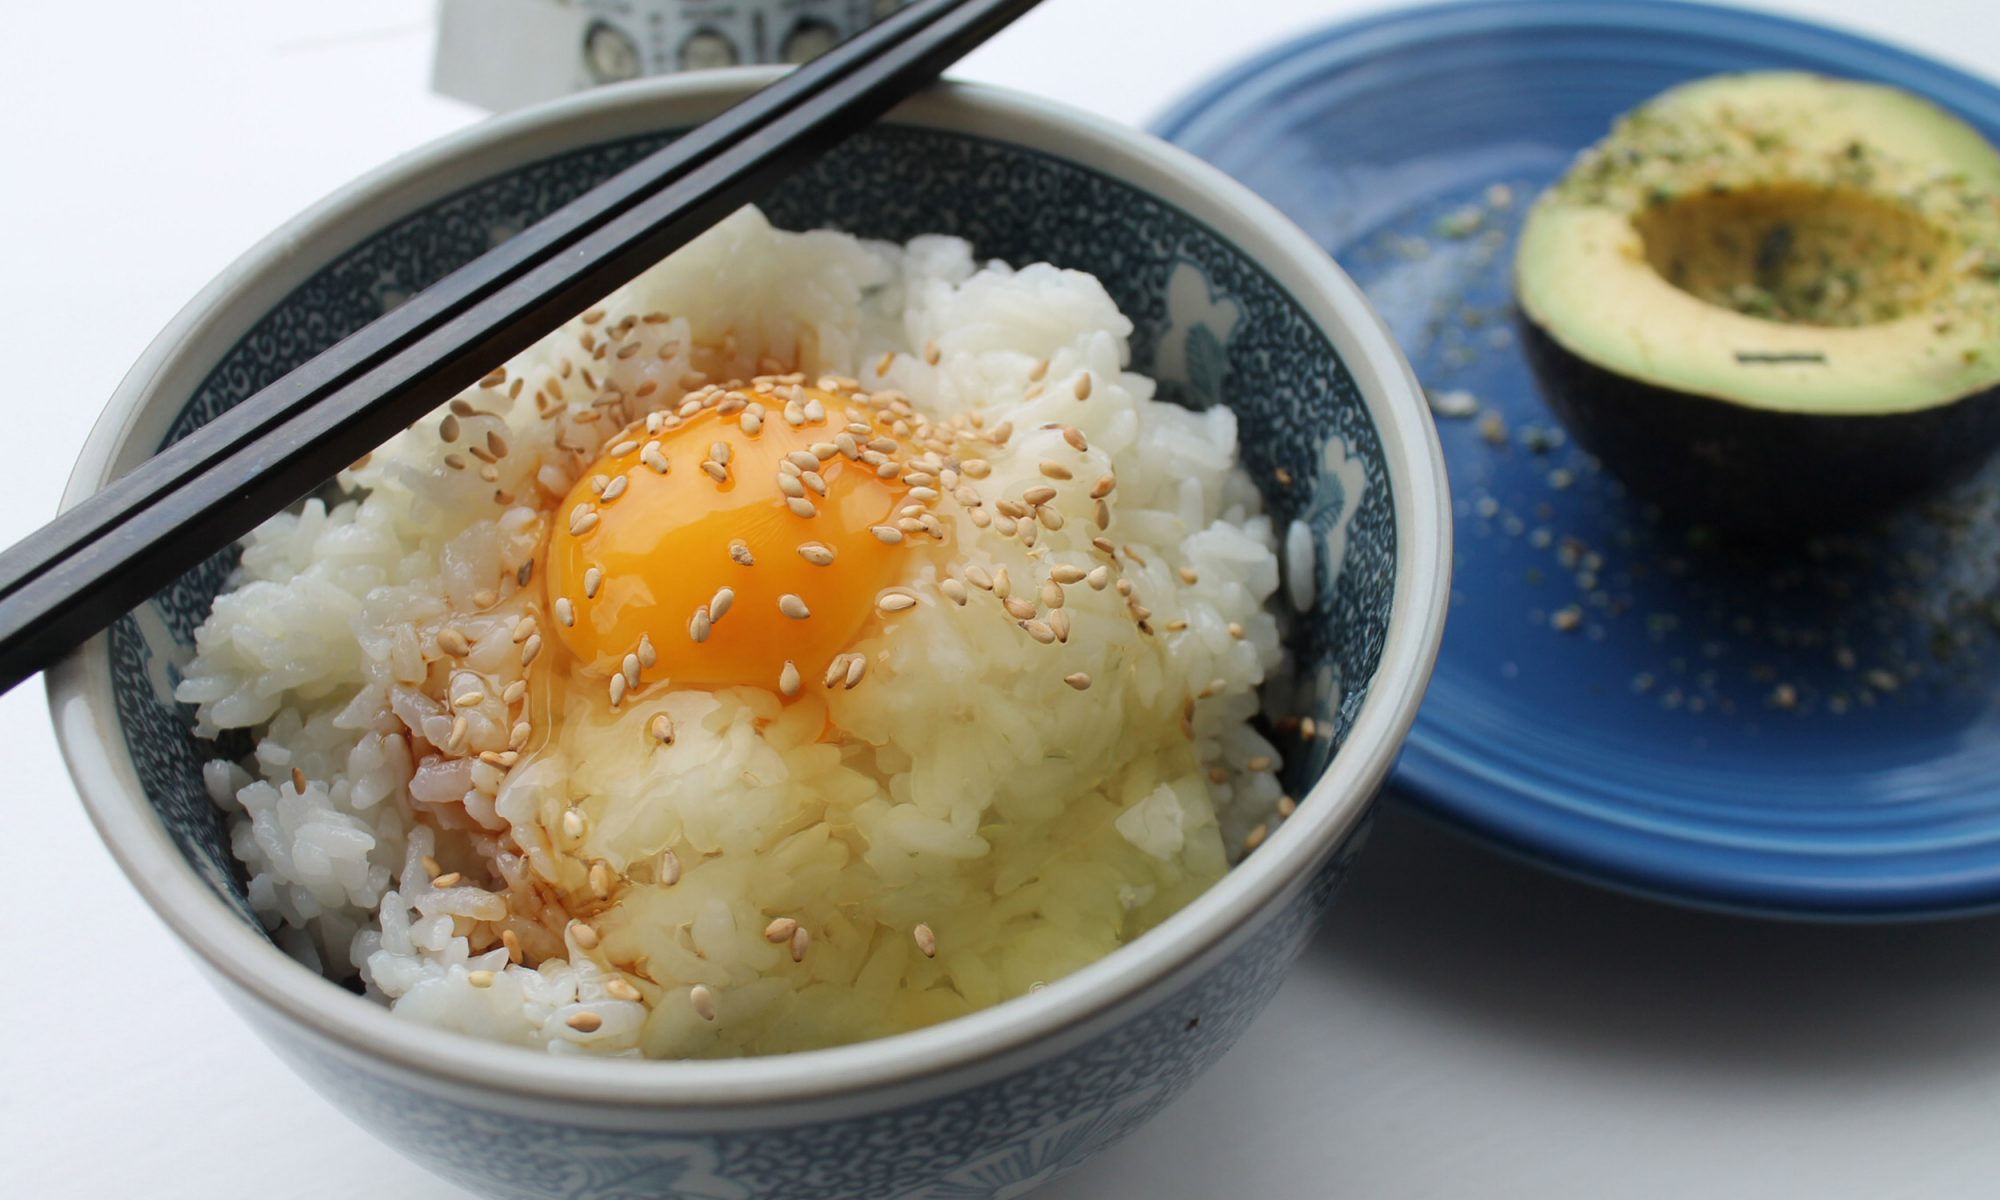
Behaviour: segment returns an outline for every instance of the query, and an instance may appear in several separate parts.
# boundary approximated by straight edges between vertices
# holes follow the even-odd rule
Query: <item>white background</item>
[[[1604,894],[1508,864],[1392,810],[1306,961],[1240,1047],[1157,1122],[1045,1194],[1056,1200],[1193,1200],[1212,1197],[1976,1196],[2000,1192],[2000,921],[1867,930],[1793,927],[1681,912]],[[0,479],[0,543],[51,516],[71,459],[105,397],[150,338],[219,268],[296,210],[385,158],[478,119],[475,110],[428,94],[429,0],[41,2],[7,4],[0,97],[0,378],[0,416],[18,422]],[[18,1197],[462,1197],[347,1123],[278,1064],[223,1005],[120,876],[86,823],[55,750],[38,685],[0,697],[0,805],[10,833],[0,858],[0,1190]],[[1365,7],[1340,0],[1050,0],[958,72],[1068,101],[1135,124],[1242,54]],[[2000,17],[1990,0],[1789,0],[1784,6],[1897,40],[1973,69],[2000,69]]]

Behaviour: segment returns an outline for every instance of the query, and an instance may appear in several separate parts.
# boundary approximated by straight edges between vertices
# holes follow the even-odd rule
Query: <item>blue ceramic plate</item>
[[[1271,198],[1333,253],[1374,299],[1434,395],[1454,485],[1458,550],[1454,604],[1440,665],[1400,767],[1399,784],[1425,810],[1514,852],[1611,885],[1707,906],[1824,918],[1889,919],[2000,906],[2000,470],[1877,530],[1802,547],[1794,558],[1730,556],[1699,532],[1660,526],[1566,440],[1539,397],[1517,345],[1508,289],[1513,237],[1526,204],[1621,112],[1685,79],[1722,71],[1783,67],[1886,82],[1932,98],[2000,141],[2000,88],[1940,65],[1854,36],[1770,16],[1679,4],[1552,0],[1415,8],[1328,30],[1246,63],[1187,99],[1156,128]]]

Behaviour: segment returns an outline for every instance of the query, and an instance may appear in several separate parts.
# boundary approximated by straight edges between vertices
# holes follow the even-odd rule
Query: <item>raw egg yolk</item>
[[[566,497],[555,517],[545,576],[553,629],[583,671],[637,682],[718,687],[749,684],[790,694],[800,678],[815,679],[854,641],[874,612],[877,598],[907,566],[907,548],[928,535],[898,527],[908,487],[897,479],[893,446],[868,428],[872,410],[853,392],[781,384],[772,395],[710,387],[671,414],[655,414],[620,433]],[[626,687],[613,681],[614,703]]]

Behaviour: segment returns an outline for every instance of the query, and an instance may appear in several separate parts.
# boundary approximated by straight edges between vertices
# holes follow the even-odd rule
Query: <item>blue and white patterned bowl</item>
[[[970,237],[981,256],[1054,262],[1096,273],[1135,323],[1134,362],[1185,404],[1230,404],[1240,417],[1246,464],[1280,523],[1305,521],[1319,550],[1314,607],[1299,620],[1292,648],[1322,735],[1291,757],[1298,813],[1228,877],[1154,932],[1044,991],[941,1026],[861,1045],[761,1059],[694,1062],[596,1061],[489,1044],[407,1022],[295,964],[247,916],[240,877],[201,785],[188,713],[168,697],[177,664],[230,563],[226,555],[191,573],[50,674],[51,707],[70,768],[98,829],[134,883],[272,1046],[333,1102],[408,1155],[490,1196],[656,1198],[1014,1196],[1052,1177],[1148,1119],[1220,1055],[1272,995],[1358,846],[1367,808],[1409,728],[1440,639],[1450,558],[1444,476],[1434,431],[1407,365],[1358,291],[1307,238],[1244,187],[1147,136],[1025,97],[955,86],[923,95],[782,188],[766,206],[779,223],[899,239],[934,230]],[[454,135],[358,182],[264,241],[200,295],[153,344],[114,398],[80,458],[68,499],[75,500],[437,277],[768,78],[762,71],[644,81],[565,100]]]

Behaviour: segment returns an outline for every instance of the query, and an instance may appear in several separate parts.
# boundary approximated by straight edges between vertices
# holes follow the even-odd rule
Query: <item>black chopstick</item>
[[[545,334],[941,73],[944,68],[1036,4],[1038,0],[920,0],[619,174],[261,391],[0,555],[0,691],[54,662],[88,636]]]

